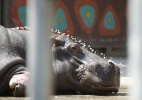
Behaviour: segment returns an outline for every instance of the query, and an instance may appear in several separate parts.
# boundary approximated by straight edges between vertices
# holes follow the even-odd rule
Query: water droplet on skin
[[[65,33],[62,33],[62,35],[65,35]]]
[[[57,33],[60,34],[62,33],[58,30]]]
[[[57,32],[57,29],[54,31]]]
[[[24,30],[24,27],[20,27],[20,29]]]
[[[77,42],[81,42],[81,38],[80,40]]]
[[[15,28],[18,30],[21,28],[17,27]]]

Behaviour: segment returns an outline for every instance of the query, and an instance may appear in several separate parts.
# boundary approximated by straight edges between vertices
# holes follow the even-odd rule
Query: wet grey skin
[[[52,48],[53,58],[53,62],[52,60],[53,65],[54,73],[56,77],[56,84],[57,90],[62,91],[75,91],[82,94],[102,94],[117,93],[120,85],[120,70],[118,67],[117,68],[113,62],[108,62],[107,60],[103,59],[87,50],[87,49],[80,46],[71,39],[65,35],[58,35],[53,38],[53,44],[54,44]]]
[[[87,49],[80,46],[67,36],[62,34],[61,35],[55,34],[51,38],[53,45],[51,48],[52,52],[52,61],[53,69],[55,77],[55,84],[56,90],[60,92],[67,91],[69,92],[72,91],[79,93],[86,94],[93,94],[114,93],[112,92],[117,93],[119,88],[120,82],[120,73],[119,68],[115,66],[114,62],[109,62],[90,52]],[[2,26],[0,26],[0,95],[6,94],[7,95],[21,96],[25,96],[25,92],[27,89],[28,83],[30,79],[30,73],[26,67],[26,51],[27,34],[30,34],[30,31],[26,30],[21,30],[6,28]]]

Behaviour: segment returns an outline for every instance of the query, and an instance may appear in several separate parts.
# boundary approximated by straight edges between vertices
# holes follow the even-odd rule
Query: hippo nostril
[[[14,96],[18,97],[23,96],[25,96],[26,87],[24,85],[20,84],[19,83],[16,87],[15,85],[14,94],[13,92]]]

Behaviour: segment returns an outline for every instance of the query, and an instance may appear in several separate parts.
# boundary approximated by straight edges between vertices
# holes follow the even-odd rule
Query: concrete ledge
[[[120,82],[120,88],[118,93],[117,94],[107,95],[102,96],[98,95],[59,95],[51,96],[51,100],[129,100],[131,96],[129,95],[128,94],[130,85],[132,84],[132,77],[121,77]],[[27,98],[23,98],[7,97],[0,97],[0,100],[30,100],[32,99],[25,97]]]

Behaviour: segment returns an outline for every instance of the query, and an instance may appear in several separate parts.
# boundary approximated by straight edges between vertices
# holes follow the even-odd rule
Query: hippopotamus
[[[116,67],[114,63],[101,58],[97,55],[92,53],[85,48],[80,46],[78,43],[74,42],[70,37],[63,34],[59,35],[54,33],[54,35],[50,37],[53,44],[51,48],[52,54],[52,62],[53,72],[55,76],[55,84],[56,90],[60,92],[65,91],[73,91],[77,93],[88,94],[114,93],[117,93],[119,89],[120,83],[120,71],[118,67]],[[5,93],[10,95],[19,96],[24,96],[28,86],[30,79],[30,72],[26,66],[26,43],[28,40],[28,35],[26,35],[31,33],[31,31],[29,30],[19,30],[15,29],[7,28],[0,26],[0,83],[0,94],[4,94]]]

